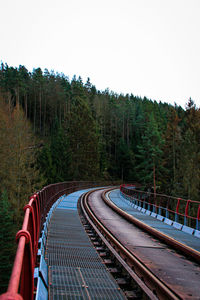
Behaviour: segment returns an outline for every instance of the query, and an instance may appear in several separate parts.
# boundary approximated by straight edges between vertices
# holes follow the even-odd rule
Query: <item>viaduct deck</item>
[[[79,198],[86,190],[75,192],[63,198],[54,211],[49,225],[45,258],[49,268],[49,299],[124,299],[124,296],[116,283],[106,268],[98,254],[89,239],[81,223],[77,209],[77,202]]]
[[[49,272],[48,289],[48,293],[43,293],[42,289],[37,292],[36,299],[41,299],[42,294],[47,296],[51,299],[124,299],[124,295],[114,279],[107,270],[105,265],[91,242],[80,220],[77,208],[77,203],[80,196],[89,190],[81,190],[73,193],[67,196],[63,196],[59,199],[50,213],[47,235],[45,246],[45,260],[47,264]],[[195,251],[200,252],[200,239],[197,232],[196,237],[187,228],[185,232],[178,228],[178,224],[174,224],[156,215],[151,216],[148,212],[136,207],[120,195],[120,191],[117,189],[109,193],[108,197],[117,206],[148,226],[152,227],[166,235],[194,249]]]

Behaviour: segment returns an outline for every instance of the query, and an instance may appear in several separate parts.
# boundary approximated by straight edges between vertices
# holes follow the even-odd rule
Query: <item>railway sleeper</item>
[[[136,299],[141,299],[139,298],[138,298],[137,293],[133,291],[125,291],[124,293],[127,299],[131,300]]]

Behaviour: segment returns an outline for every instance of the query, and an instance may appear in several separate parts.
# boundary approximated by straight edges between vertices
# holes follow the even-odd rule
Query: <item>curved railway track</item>
[[[185,256],[177,252],[161,241],[156,239],[147,232],[132,223],[132,219],[126,220],[123,215],[123,212],[115,211],[116,208],[112,204],[108,205],[106,194],[109,190],[99,190],[90,191],[81,198],[81,209],[87,221],[96,233],[90,233],[96,243],[97,249],[111,256],[111,262],[120,267],[127,282],[124,286],[125,295],[131,299],[143,299],[147,298],[154,299],[200,299],[200,290],[199,286],[200,278],[200,267],[198,263],[190,260]],[[186,255],[188,255],[188,249],[186,249]]]

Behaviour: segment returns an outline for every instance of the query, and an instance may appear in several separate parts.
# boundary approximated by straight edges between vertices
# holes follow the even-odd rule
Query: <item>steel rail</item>
[[[107,240],[94,223],[90,218],[85,209],[83,204],[84,194],[81,198],[81,207],[85,217],[89,223],[95,231],[102,241],[103,243],[109,250],[114,256],[120,264],[134,280],[138,286],[140,286],[146,295],[148,297],[152,300],[158,300],[158,299],[155,295],[145,284],[136,274],[132,269],[124,260],[113,247],[111,243]]]
[[[175,250],[179,249],[178,250],[185,255],[187,255],[197,262],[200,263],[200,252],[178,241],[173,238],[168,236],[154,228],[142,222],[126,212],[117,206],[111,201],[106,197],[106,193],[110,192],[109,191],[108,189],[107,191],[102,193],[102,197],[105,203],[119,214],[129,221],[137,226],[142,229],[146,231],[157,238],[170,246],[172,246]]]
[[[85,215],[87,219],[90,219],[90,223],[94,223],[96,225],[91,225],[95,228],[96,226],[102,234],[111,245],[113,250],[112,249],[112,253],[118,252],[123,259],[125,264],[135,272],[133,278],[131,273],[130,275],[134,280],[136,276],[145,283],[146,287],[150,289],[154,293],[153,295],[155,298],[155,294],[159,299],[180,299],[180,297],[163,282],[150,271],[145,265],[145,264],[136,257],[123,245],[113,235],[102,223],[98,218],[93,212],[90,207],[88,203],[88,199],[90,195],[94,190],[85,194],[82,200],[82,208]],[[103,194],[111,190],[110,189],[103,192]]]

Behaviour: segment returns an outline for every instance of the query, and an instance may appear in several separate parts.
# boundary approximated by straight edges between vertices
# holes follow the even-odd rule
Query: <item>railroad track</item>
[[[89,192],[82,197],[80,205],[86,221],[83,221],[85,227],[101,256],[105,256],[104,262],[108,264],[108,268],[113,274],[117,274],[119,284],[124,291],[125,295],[128,299],[200,299],[199,289],[198,287],[200,280],[200,266],[195,262],[189,261],[186,257],[181,254],[176,252],[164,243],[157,240],[155,238],[144,232],[144,228],[140,229],[132,223],[130,219],[126,220],[112,209],[116,209],[107,199],[105,190],[96,190]],[[116,269],[120,270],[120,276]],[[117,269],[112,267],[117,265]]]

